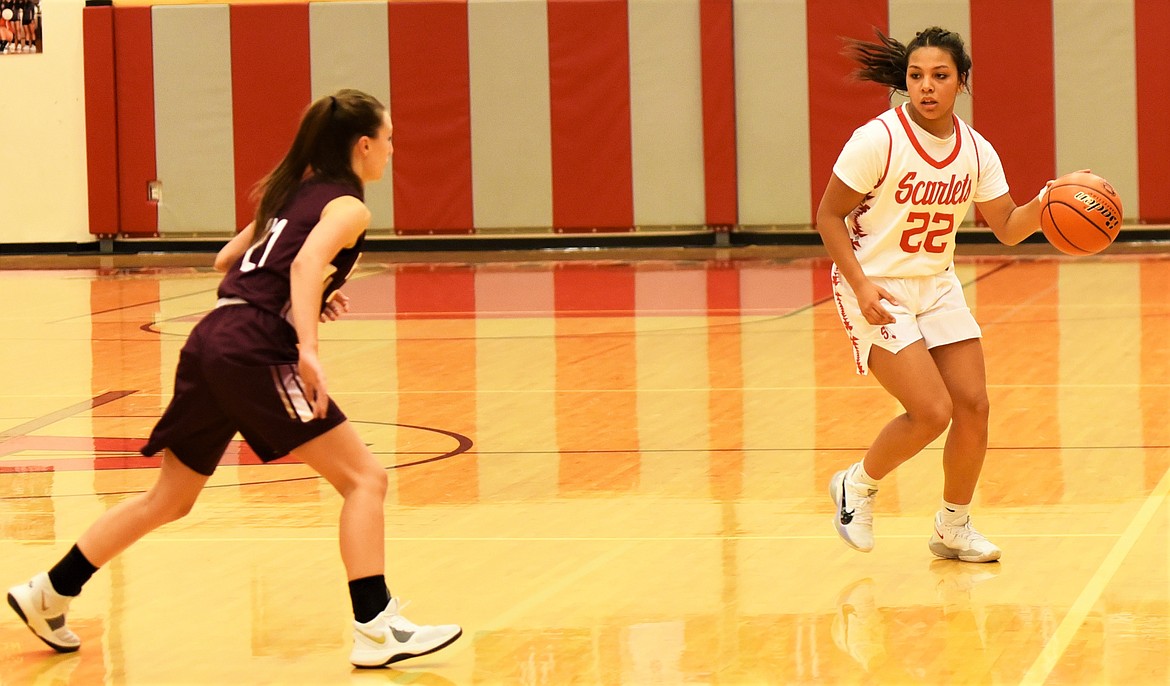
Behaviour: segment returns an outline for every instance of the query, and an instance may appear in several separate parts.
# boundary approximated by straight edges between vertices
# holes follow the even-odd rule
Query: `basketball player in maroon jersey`
[[[8,591],[8,602],[40,639],[60,652],[76,651],[81,641],[64,623],[68,605],[96,570],[147,533],[188,513],[237,430],[265,463],[290,453],[320,473],[344,498],[340,516],[340,545],[354,611],[354,643],[350,661],[358,667],[377,667],[444,648],[462,635],[457,625],[417,626],[401,616],[384,580],[384,500],[388,485],[386,473],[329,395],[326,376],[318,356],[318,323],[337,318],[349,305],[339,290],[357,262],[371,213],[363,202],[364,183],[380,179],[393,151],[389,113],[376,99],[359,91],[344,90],[314,102],[306,111],[285,159],[257,186],[257,217],[217,254],[214,265],[226,274],[219,287],[217,306],[195,326],[180,354],[172,400],[142,450],[145,455],[163,454],[158,480],[148,491],[118,504],[99,517],[53,568]]]
[[[999,560],[1002,551],[971,526],[969,511],[988,445],[989,406],[980,328],[969,310],[953,267],[955,230],[974,202],[1000,242],[1015,245],[1039,229],[1041,200],[1051,180],[1036,198],[1019,207],[1012,199],[999,158],[991,144],[953,113],[957,94],[968,87],[972,61],[959,34],[931,26],[905,45],[877,31],[878,43],[851,41],[849,51],[860,65],[857,76],[909,95],[909,102],[886,111],[856,130],[839,155],[817,212],[817,228],[834,263],[832,278],[838,311],[852,344],[857,373],[872,371],[879,382],[906,410],[884,427],[861,460],[833,476],[829,490],[836,507],[835,528],[848,545],[865,553],[873,548],[872,511],[880,480],[950,428],[943,448],[944,493],[928,545],[934,556],[971,562]]]

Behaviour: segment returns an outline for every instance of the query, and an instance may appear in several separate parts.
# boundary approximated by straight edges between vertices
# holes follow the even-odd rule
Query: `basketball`
[[[1109,246],[1118,235],[1122,217],[1122,206],[1120,198],[1114,189],[1105,179],[1088,172],[1075,172],[1059,177],[1053,184],[1046,195],[1041,211],[1041,228],[1049,243],[1065,254],[1080,256],[1096,254]]]

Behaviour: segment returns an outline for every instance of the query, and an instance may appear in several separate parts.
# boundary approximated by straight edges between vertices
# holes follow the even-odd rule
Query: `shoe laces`
[[[411,603],[408,601],[397,602],[395,598],[396,606],[394,612],[386,614],[386,620],[389,625],[400,630],[413,632],[418,630],[420,627],[401,615],[400,612]]]
[[[853,523],[871,524],[873,519],[873,508],[875,497],[878,492],[877,488],[845,478],[845,488],[847,492],[846,507],[853,511]]]

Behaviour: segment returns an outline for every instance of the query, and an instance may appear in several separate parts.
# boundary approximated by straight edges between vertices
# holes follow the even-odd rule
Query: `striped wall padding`
[[[116,234],[121,226],[118,201],[119,181],[117,139],[115,129],[117,123],[113,50],[113,10],[109,7],[88,7],[83,15],[85,73],[84,78],[86,96],[85,107],[86,125],[88,208],[91,234]]]
[[[533,234],[808,227],[836,156],[851,131],[889,105],[884,89],[852,80],[840,37],[869,38],[875,26],[905,41],[930,22],[962,32],[973,55],[973,97],[961,96],[956,110],[997,146],[1018,202],[1060,173],[1090,167],[1118,187],[1130,222],[1170,223],[1170,47],[1158,32],[1170,19],[1164,0],[1098,1],[910,0],[379,0],[358,2],[88,7],[84,10],[91,234],[141,236],[219,234],[245,225],[253,210],[251,188],[285,150],[302,110],[311,100],[348,85],[367,90],[390,105],[395,124],[393,171],[366,190],[375,229],[400,235]],[[158,203],[147,196],[149,182],[162,185]]]

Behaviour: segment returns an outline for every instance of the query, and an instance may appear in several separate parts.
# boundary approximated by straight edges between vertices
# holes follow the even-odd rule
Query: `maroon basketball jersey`
[[[323,208],[333,199],[348,195],[362,199],[361,191],[344,184],[308,179],[296,190],[288,203],[270,222],[271,229],[263,243],[250,247],[225,275],[218,289],[219,297],[231,297],[243,299],[252,305],[284,317],[290,308],[290,271],[292,263],[311,231],[318,222]],[[331,294],[343,285],[358,260],[365,235],[363,231],[354,246],[342,249],[330,262],[334,269],[326,275],[321,309]]]

